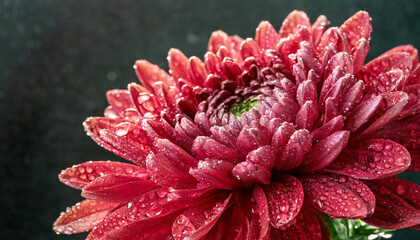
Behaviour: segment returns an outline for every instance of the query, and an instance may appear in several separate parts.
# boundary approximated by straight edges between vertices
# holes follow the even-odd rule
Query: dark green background
[[[330,19],[332,26],[338,26],[357,11],[363,9],[369,11],[373,20],[373,32],[369,59],[395,46],[409,43],[420,48],[420,5],[418,1],[291,1],[156,1],[122,1],[6,0],[0,0],[0,159],[0,239],[83,239],[85,235],[67,236],[56,236],[51,229],[51,225],[62,210],[81,200],[80,192],[64,186],[58,181],[57,176],[61,169],[89,160],[120,159],[101,148],[85,135],[81,123],[88,116],[101,115],[106,106],[105,93],[109,89],[126,87],[129,82],[137,81],[132,66],[136,59],[147,59],[167,69],[166,54],[170,47],[180,48],[187,56],[196,55],[202,58],[207,46],[207,41],[212,31],[221,29],[230,34],[237,34],[243,37],[254,36],[255,29],[261,20],[269,20],[277,29],[290,11],[297,9],[306,11],[313,22],[319,14],[324,14]],[[395,235],[394,239],[419,239],[420,233],[412,230],[402,230]],[[403,176],[419,184],[419,175],[407,174]]]

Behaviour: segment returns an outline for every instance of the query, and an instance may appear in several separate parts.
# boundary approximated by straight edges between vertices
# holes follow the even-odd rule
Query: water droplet
[[[398,185],[396,188],[396,190],[397,194],[402,195],[406,194],[406,190],[405,186],[401,185]]]
[[[115,128],[115,133],[119,136],[125,136],[128,132],[130,127],[130,123],[126,122],[118,124]]]

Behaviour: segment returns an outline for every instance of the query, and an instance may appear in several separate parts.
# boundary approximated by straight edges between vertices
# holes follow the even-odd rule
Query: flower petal
[[[399,114],[398,119],[403,119],[409,117],[409,116],[418,115],[420,114],[420,82],[419,80],[419,84],[415,84],[407,86],[405,86],[404,90],[408,95],[408,102],[405,106],[402,112]]]
[[[337,131],[313,146],[311,150],[304,156],[302,165],[299,168],[300,171],[310,172],[322,169],[327,166],[337,158],[340,153],[346,146],[348,142],[350,134],[348,131]]]
[[[155,154],[151,153],[147,156],[146,161],[147,171],[153,181],[157,184],[161,186],[170,187],[179,187],[193,184],[196,182],[195,179],[178,167],[176,166],[168,159],[162,154]]]
[[[381,112],[385,112],[382,115],[378,112],[374,114],[378,117],[362,134],[362,136],[372,133],[381,128],[396,117],[401,112],[408,101],[408,95],[403,92],[390,92],[382,95],[385,102],[385,107],[382,107]]]
[[[359,11],[340,26],[340,29],[343,33],[351,46],[352,47],[356,46],[357,42],[362,38],[366,39],[370,39],[371,34],[372,30],[371,19],[368,13],[364,11]]]
[[[232,163],[227,161],[212,159],[208,159],[198,162],[197,168],[191,168],[189,172],[194,177],[201,182],[209,185],[216,188],[232,190],[238,187],[239,183],[234,177],[231,173],[232,169],[236,166]]]
[[[410,53],[398,52],[394,52],[396,53],[384,54],[371,61],[362,67],[361,74],[366,83],[374,82],[377,77],[382,73],[388,72],[393,69],[401,69],[403,72],[405,77],[403,81],[410,75],[412,65],[412,61]]]
[[[374,214],[371,216],[362,220],[370,224],[384,228],[395,229],[400,229],[413,226],[420,224],[420,206],[419,202],[420,196],[420,187],[417,185],[399,178],[392,177],[388,178],[370,181],[365,181],[365,184],[368,185],[375,195],[377,201]]]
[[[310,80],[306,80],[299,84],[296,95],[296,99],[297,99],[300,106],[303,106],[306,102],[310,100],[314,102],[318,101],[317,100],[317,91],[316,86],[314,82]]]
[[[287,16],[283,22],[279,32],[280,32],[280,38],[285,38],[289,36],[291,34],[293,34],[298,31],[298,27],[301,26],[305,26],[309,28],[311,26],[310,21],[305,12],[301,11],[294,10]]]
[[[184,189],[162,188],[159,188],[143,193],[142,193],[130,200],[126,207],[125,213],[127,218],[132,221],[136,221],[161,215],[167,215],[189,206],[192,205],[197,198],[205,196],[209,194],[211,188]]]
[[[111,209],[118,205],[117,203],[106,202],[91,200],[85,200],[67,209],[66,212],[61,213],[60,217],[56,220],[54,224],[53,229],[57,234],[72,234],[84,232],[91,230],[95,225],[99,224],[102,220],[108,213]]]
[[[106,149],[121,157],[139,165],[144,167],[144,159],[150,151],[152,147],[148,137],[137,125],[126,123],[123,129],[116,128],[118,124],[124,123],[122,120],[112,119],[105,117],[95,117],[93,118],[88,118],[83,124],[87,133],[93,140]]]
[[[259,25],[256,30],[256,33],[255,40],[260,47],[264,50],[269,49],[275,49],[276,45],[277,44],[279,40],[279,36],[277,32],[271,24],[267,21],[262,21]]]
[[[363,96],[364,84],[362,80],[360,80],[354,84],[343,96],[340,102],[338,109],[341,114],[344,115],[351,111],[359,104],[362,99]]]
[[[171,224],[179,214],[179,211],[168,215],[155,217],[143,220],[131,222],[127,220],[124,213],[126,207],[122,207],[110,214],[98,225],[91,231],[86,240],[124,239],[168,239],[171,235]]]
[[[319,141],[324,139],[335,132],[343,129],[344,125],[345,117],[341,115],[338,115],[326,123],[324,124],[319,128],[312,132],[312,140],[315,142],[319,142]]]
[[[170,141],[166,139],[158,139],[156,142],[156,147],[160,153],[164,155],[167,159],[171,161],[172,164],[181,169],[187,174],[189,170],[192,166],[193,167],[197,166],[198,160],[197,160],[178,146]]]
[[[347,40],[344,35],[340,29],[335,27],[331,27],[326,30],[321,37],[318,44],[316,48],[317,51],[319,56],[325,56],[327,52],[333,49],[335,50],[333,51],[344,52],[349,52]]]
[[[106,95],[108,103],[112,106],[113,110],[114,110],[122,117],[123,117],[122,112],[129,108],[134,108],[134,104],[132,103],[130,95],[128,91],[126,90],[115,89],[113,90],[107,91]]]
[[[413,65],[413,69],[419,61],[418,60],[418,50],[411,45],[402,45],[400,46],[394,47],[394,48],[389,50],[383,54],[381,55],[387,55],[399,52],[403,52],[408,53],[411,55]]]
[[[145,88],[151,92],[154,92],[154,88],[156,84],[156,83],[161,82],[168,86],[175,86],[175,84],[172,79],[170,75],[163,70],[158,66],[151,63],[145,60],[137,60],[134,66],[137,76],[141,83]]]
[[[172,234],[175,240],[183,239],[187,239],[196,240],[200,239],[206,235],[216,223],[226,209],[231,205],[230,200],[232,195],[226,196],[225,192],[219,194],[215,194],[208,198],[197,202],[195,206],[188,209],[183,213],[177,217],[173,224],[172,229]]]
[[[155,183],[151,181],[147,180],[147,174],[142,172],[138,173],[135,172],[130,175],[126,175],[118,173],[113,173],[105,175],[96,179],[84,187],[81,195],[86,198],[96,200],[100,200],[114,202],[122,202],[127,201],[133,197],[143,192],[148,191],[157,187]]]
[[[296,222],[290,226],[285,229],[281,229],[271,228],[270,233],[272,240],[276,239],[293,240],[298,239],[317,240],[321,240],[323,236],[322,237],[322,232],[321,227],[316,211],[309,205],[305,203],[296,218]]]
[[[273,182],[268,185],[264,185],[264,191],[267,197],[270,220],[271,225],[275,228],[279,228],[287,226],[298,214],[302,206],[304,198],[304,194],[303,190],[302,185],[299,180],[291,175],[287,174],[281,174],[276,176]]]
[[[296,118],[295,123],[297,128],[300,129],[306,129],[310,131],[312,130],[315,123],[318,120],[319,116],[318,106],[314,101],[310,100],[304,104],[296,115]]]
[[[262,184],[269,184],[271,177],[271,171],[264,167],[253,163],[248,161],[243,161],[238,164],[232,169],[231,173],[235,178],[244,183],[247,184],[257,183]]]
[[[352,111],[346,116],[346,119],[344,129],[351,131],[349,132],[353,132],[358,129],[370,119],[374,114],[377,109],[379,109],[380,105],[382,101],[382,96],[377,96],[375,97],[370,99],[360,104]]]
[[[347,149],[332,163],[324,170],[337,173],[361,179],[374,179],[392,176],[400,173],[407,169],[410,164],[411,160],[409,152],[404,147],[397,143],[390,140],[382,139],[370,139],[361,143],[358,149],[352,148]]]
[[[308,174],[299,179],[302,181],[305,194],[312,203],[314,207],[320,211],[339,218],[352,218],[354,219],[366,217],[371,212],[370,208],[372,205],[363,200],[357,189],[361,189],[356,187],[352,188],[349,182],[345,184],[346,181],[350,181],[356,183],[356,181],[349,178],[347,180],[344,176],[344,182],[340,183],[336,177],[333,178],[327,175],[315,174]],[[368,188],[364,189],[369,192]],[[359,180],[356,184],[360,184]]]
[[[190,76],[189,74],[190,70],[190,66],[188,58],[178,49],[173,48],[169,50],[168,56],[168,60],[169,68],[171,69],[171,73],[172,75],[175,79],[175,81],[180,81],[177,79],[181,78],[187,81],[190,81]]]
[[[197,137],[194,141],[191,151],[198,160],[203,160],[206,158],[220,159],[221,160],[229,161],[234,163],[239,162],[240,158],[239,154],[233,149],[228,147],[209,137]]]
[[[280,158],[276,160],[275,165],[276,170],[280,171],[284,171],[292,169],[298,167],[302,162],[305,154],[311,149],[312,145],[312,137],[310,132],[305,129],[301,129],[294,132],[291,136],[287,144],[284,149]]]
[[[320,15],[314,23],[311,28],[311,34],[313,37],[313,41],[315,46],[318,45],[320,39],[322,35],[328,28],[330,23],[325,15]]]
[[[369,40],[364,38],[361,38],[356,44],[353,49],[352,48],[351,54],[353,58],[353,65],[354,73],[357,74],[360,70],[362,67],[367,56],[368,52],[370,48],[369,44]]]
[[[224,212],[207,236],[207,239],[218,240],[232,239],[245,240],[249,236],[248,231],[248,220],[244,214],[243,210],[236,204]],[[229,228],[225,227],[229,225]]]
[[[236,146],[240,154],[245,157],[248,153],[260,147],[260,146],[264,146],[268,144],[270,140],[269,138],[268,131],[266,128],[258,124],[256,125],[249,125],[244,127],[240,133],[236,140]]]
[[[62,171],[59,175],[60,181],[67,185],[76,189],[81,189],[89,183],[99,177],[107,174],[114,173],[130,174],[134,172],[146,172],[146,169],[140,167],[135,165],[117,162],[105,161],[91,161],[73,166]]]

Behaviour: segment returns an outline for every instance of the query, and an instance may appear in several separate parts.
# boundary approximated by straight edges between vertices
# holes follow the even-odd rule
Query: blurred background
[[[60,0],[0,0],[0,187],[0,239],[83,239],[87,235],[58,236],[50,229],[61,211],[81,200],[80,192],[67,187],[59,182],[57,176],[62,169],[90,160],[122,160],[98,146],[83,131],[82,122],[89,116],[102,115],[106,105],[105,92],[110,89],[126,87],[128,83],[137,81],[132,66],[136,59],[146,59],[167,69],[166,55],[170,47],[180,48],[187,56],[195,55],[202,58],[206,50],[208,39],[212,31],[221,29],[230,34],[237,34],[243,37],[253,37],[260,20],[268,20],[278,29],[288,13],[295,9],[304,10],[313,21],[321,14],[327,15],[333,26],[338,26],[359,10],[368,10],[373,20],[373,32],[368,60],[395,46],[408,43],[420,48],[420,4],[416,1],[388,1],[382,0],[360,1],[283,1],[275,0],[258,2],[253,0],[231,1],[214,1],[126,0],[114,1],[98,0],[82,1]],[[412,230],[401,230],[395,234],[394,239],[419,239],[419,232]],[[404,178],[420,184],[420,174],[404,174]]]

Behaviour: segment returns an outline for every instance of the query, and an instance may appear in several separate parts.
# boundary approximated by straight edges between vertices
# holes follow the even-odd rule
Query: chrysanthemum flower
[[[417,50],[409,45],[396,47],[364,65],[372,29],[368,12],[358,12],[339,27],[330,27],[326,16],[320,16],[312,25],[304,12],[294,11],[284,21],[279,32],[267,21],[260,22],[254,38],[243,39],[217,30],[212,35],[203,61],[196,57],[187,58],[180,50],[170,49],[168,57],[170,74],[145,60],[136,61],[134,68],[142,85],[130,83],[127,90],[112,90],[107,93],[109,104],[104,117],[88,118],[84,123],[87,133],[100,145],[134,164],[105,161],[87,162],[64,170],[59,176],[62,182],[77,189],[82,189],[82,195],[87,199],[69,209],[59,217],[53,228],[58,233],[70,234],[92,230],[87,239],[327,239],[329,233],[324,221],[324,213],[331,218],[359,219],[376,226],[393,229],[412,227],[420,228],[420,186],[392,176],[402,171],[420,171],[420,67]]]

